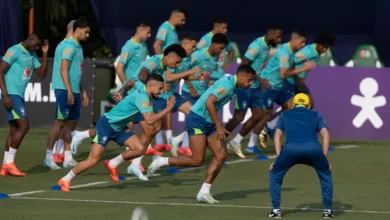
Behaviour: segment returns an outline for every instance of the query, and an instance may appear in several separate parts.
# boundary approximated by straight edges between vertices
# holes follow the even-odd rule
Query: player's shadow
[[[169,179],[163,179],[155,180],[149,179],[149,181],[142,181],[133,179],[131,180],[127,180],[120,182],[116,184],[111,184],[107,186],[98,187],[96,188],[103,189],[116,189],[147,188],[152,188],[165,187],[164,185],[168,184],[176,186],[183,185],[194,185],[199,184],[199,179],[180,179],[173,178]]]
[[[52,170],[49,168],[43,167],[43,165],[42,164],[38,164],[36,165],[32,167],[31,166],[27,172],[26,170],[26,173],[31,174],[47,173]]]
[[[307,212],[315,212],[321,214],[323,210],[323,204],[321,203],[310,203],[306,204],[302,204],[298,206],[294,209],[287,210],[283,210],[283,208],[282,206],[283,214],[285,216],[296,213]],[[350,210],[354,207],[350,204],[343,203],[339,201],[334,201],[332,205],[332,209],[334,213],[335,217],[340,216],[345,213],[344,210]]]
[[[119,152],[115,149],[106,149],[100,161],[103,161],[107,159],[111,159],[117,156],[121,152]],[[85,159],[89,157],[90,151],[85,151],[75,156],[74,156],[78,162]]]
[[[228,200],[232,200],[244,198],[247,198],[248,195],[258,194],[265,193],[269,193],[269,189],[267,188],[265,189],[256,189],[238,190],[232,191],[219,193],[214,196],[219,199],[216,200],[223,200],[221,201]],[[283,188],[282,191],[292,191],[296,189],[297,188]]]

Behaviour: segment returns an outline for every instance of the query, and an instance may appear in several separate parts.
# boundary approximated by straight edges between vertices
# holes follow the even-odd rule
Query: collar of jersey
[[[79,45],[79,43],[72,37],[70,37],[69,40],[71,40],[77,44],[75,45]]]
[[[160,65],[163,70],[164,68],[164,67],[162,63],[162,62],[164,55],[162,55],[160,59]]]
[[[215,35],[214,34],[211,30],[209,33],[211,36],[211,37]]]
[[[24,51],[28,53],[29,52],[22,44],[21,42],[19,45],[22,49]]]
[[[213,55],[212,57],[208,51],[209,48],[206,48],[205,51],[207,55],[211,58],[213,58]]]
[[[262,39],[263,42],[266,47],[268,48],[270,46],[266,43],[265,38],[265,36],[263,36]]]
[[[290,52],[292,53],[293,51],[291,48],[290,42],[288,42],[287,45]]]
[[[133,38],[133,37],[129,40],[132,40],[130,41],[138,45],[141,45],[141,43],[136,42]]]
[[[237,75],[234,75],[234,83],[236,86],[237,80]]]
[[[146,86],[143,87],[145,92],[146,92]]]
[[[295,108],[306,108],[306,106],[304,105],[296,105]]]
[[[166,21],[169,26],[173,29],[175,29],[175,26],[173,25],[168,21]]]

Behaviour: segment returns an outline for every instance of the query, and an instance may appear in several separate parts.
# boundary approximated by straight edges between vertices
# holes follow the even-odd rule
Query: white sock
[[[143,156],[143,155],[139,157],[132,160],[132,166],[136,167],[140,167]]]
[[[73,157],[71,151],[64,151],[64,161],[69,162],[73,160]]]
[[[53,150],[51,150],[47,149],[46,152],[46,156],[45,160],[51,160],[53,155]]]
[[[109,161],[109,166],[113,168],[115,168],[119,165],[125,161],[122,156],[121,154],[119,155],[118,156],[114,158]]]
[[[156,138],[156,144],[159,145],[164,144],[163,136],[163,132],[161,129],[161,131],[157,133]]]
[[[56,154],[61,154],[63,153],[64,141],[63,139],[58,139],[56,146],[55,144],[56,148]]]
[[[3,164],[7,163],[6,162],[7,157],[8,153],[8,151],[5,151],[3,160]]]
[[[170,144],[170,143],[172,136],[172,130],[166,130],[165,133],[166,139],[168,144]]]
[[[17,149],[15,149],[11,147],[10,147],[8,152],[6,162],[4,163],[9,164],[13,162],[14,162],[14,158],[17,151]]]
[[[179,143],[183,141],[185,136],[187,132],[182,132],[182,133],[175,137],[173,137],[176,141],[177,139]]]
[[[75,134],[82,140],[87,139],[87,138],[91,138],[89,135],[89,130],[84,130],[86,131],[79,131]]]
[[[205,183],[204,182],[200,190],[200,193],[205,194],[210,194],[210,192],[211,184]]]
[[[259,139],[259,135],[255,134],[256,133],[251,133],[250,139],[247,146],[249,147],[253,147],[257,145]]]
[[[72,169],[67,175],[62,178],[63,180],[70,181],[76,176],[73,172]]]
[[[183,141],[181,146],[183,149],[188,148],[189,148],[189,137],[187,131],[183,132],[184,135],[183,134],[184,138],[183,136]]]
[[[169,165],[168,161],[168,157],[162,157],[158,159],[158,164],[161,166],[168,166]]]
[[[238,133],[232,141],[238,144],[240,144],[241,140],[242,142],[243,137]]]

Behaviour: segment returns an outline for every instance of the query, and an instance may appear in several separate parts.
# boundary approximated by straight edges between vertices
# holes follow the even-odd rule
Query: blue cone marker
[[[176,173],[180,172],[177,168],[171,167],[173,168],[169,168],[165,171],[168,173]]]
[[[268,160],[269,158],[265,155],[260,155],[256,157],[256,160]]]
[[[0,199],[10,198],[9,197],[6,193],[0,193]]]
[[[61,187],[57,185],[54,185],[51,189],[51,190],[56,191],[62,190],[61,189]]]
[[[119,180],[122,181],[126,180],[127,179],[123,176],[118,176]]]

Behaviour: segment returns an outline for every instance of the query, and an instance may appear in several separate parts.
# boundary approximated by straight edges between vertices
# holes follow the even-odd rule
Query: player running
[[[229,43],[228,38],[223,34],[217,33],[212,37],[212,41],[211,45],[207,48],[202,49],[197,51],[192,54],[191,66],[197,66],[201,67],[201,72],[206,73],[211,76],[201,80],[190,81],[186,80],[182,88],[182,95],[193,104],[198,100],[201,95],[206,91],[213,82],[219,79],[224,76],[218,69],[218,62],[220,54],[224,51],[226,47]],[[181,154],[188,155],[192,155],[191,149],[189,147],[188,134],[186,130],[176,137],[172,138],[171,142],[172,146],[171,153],[175,156],[177,156],[177,151]],[[182,143],[181,148],[179,148],[179,143]]]
[[[225,127],[227,131],[232,132],[244,119],[247,111],[250,107],[252,115],[247,121],[236,136],[229,143],[232,149],[241,149],[241,140],[254,128],[257,123],[259,123],[262,117],[263,101],[259,84],[262,80],[260,77],[260,72],[271,56],[270,49],[276,47],[281,42],[282,32],[279,28],[269,28],[265,36],[257,38],[249,46],[243,58],[242,64],[250,64],[256,72],[256,75],[251,87],[247,89],[237,89],[236,94],[235,107],[235,111],[232,118],[228,122]],[[246,151],[252,153],[257,149],[256,146],[258,139],[258,134],[252,133]],[[236,155],[242,158],[245,158],[241,151],[235,151]]]
[[[270,167],[270,192],[273,209],[268,216],[274,218],[282,218],[282,213],[280,209],[281,197],[281,186],[285,175],[290,168],[297,164],[304,164],[313,167],[316,171],[320,180],[323,203],[324,207],[323,218],[333,218],[334,216],[331,209],[333,194],[332,168],[327,159],[330,137],[326,124],[322,117],[318,112],[310,110],[310,99],[306,94],[300,93],[294,96],[293,104],[293,108],[282,113],[279,118],[276,127],[275,137],[274,141],[277,158],[275,162]],[[317,138],[318,131],[322,137],[322,150]],[[286,135],[286,141],[282,148],[282,144],[281,139],[284,132]]]
[[[209,88],[205,92],[193,106],[190,113],[186,118],[186,129],[190,138],[190,146],[192,150],[192,156],[183,155],[178,157],[165,157],[155,156],[152,162],[148,168],[148,173],[152,174],[163,166],[168,166],[199,167],[204,163],[206,145],[214,155],[208,169],[207,175],[201,189],[196,197],[199,202],[206,202],[212,204],[219,203],[219,201],[215,200],[210,193],[211,184],[213,183],[227,158],[227,150],[225,145],[226,131],[222,123],[218,117],[217,113],[235,94],[236,88],[250,88],[255,72],[252,67],[248,65],[241,65],[238,69],[236,75],[232,76],[225,76],[217,81]]]
[[[139,67],[145,59],[147,55],[147,51],[146,42],[150,37],[151,29],[149,25],[145,23],[141,22],[136,26],[136,32],[132,38],[125,43],[120,54],[116,68],[116,72],[122,84],[129,80],[134,73],[139,69]],[[72,132],[72,136],[71,149],[72,154],[76,154],[79,146],[84,139],[89,138],[93,138],[95,134],[95,129],[90,129],[85,131],[76,131]]]
[[[274,102],[281,106],[283,110],[290,109],[293,103],[291,103],[293,95],[287,91],[284,85],[284,81],[289,77],[293,77],[301,73],[309,70],[315,67],[315,63],[310,61],[305,62],[303,66],[299,68],[293,68],[293,59],[294,53],[305,46],[306,38],[306,34],[299,31],[295,31],[291,34],[291,38],[289,42],[282,45],[277,49],[275,53],[271,58],[267,65],[261,72],[260,77],[268,81],[269,87],[262,87],[263,103],[264,104],[263,117],[261,121],[255,126],[254,131],[255,134],[260,134],[266,123],[272,119],[272,111]]]
[[[53,85],[56,97],[55,121],[49,132],[48,139],[48,143],[47,156],[42,165],[51,169],[61,169],[49,156],[51,151],[50,148],[58,138],[59,131],[62,130],[62,138],[64,141],[64,157],[63,168],[74,167],[77,163],[73,158],[70,149],[71,138],[71,133],[75,128],[80,117],[80,112],[81,104],[86,107],[88,104],[88,97],[87,92],[82,88],[81,77],[82,79],[83,61],[83,50],[80,43],[88,39],[90,31],[89,23],[85,18],[81,17],[81,18],[76,19],[73,25],[73,34],[64,44],[61,53],[55,55],[53,67],[54,80]],[[61,77],[57,77],[59,73]],[[83,101],[80,100],[82,96]]]
[[[1,176],[11,175],[12,176],[22,177],[26,175],[25,173],[20,171],[15,165],[14,160],[16,153],[29,129],[29,122],[27,113],[25,109],[25,104],[24,97],[26,88],[34,70],[41,79],[46,78],[47,72],[47,67],[49,43],[46,39],[42,46],[42,66],[40,63],[35,52],[40,46],[40,40],[36,34],[30,34],[27,39],[20,43],[9,48],[4,56],[0,65],[0,86],[2,93],[2,97],[6,111],[6,117],[8,121],[10,130],[6,140],[4,159],[0,173]]]
[[[113,141],[121,146],[125,146],[130,148],[118,156],[113,159],[104,161],[105,166],[109,170],[111,178],[117,182],[119,179],[115,168],[124,161],[135,158],[142,155],[146,149],[145,145],[141,142],[140,138],[127,129],[127,124],[141,114],[147,124],[152,125],[158,121],[168,113],[175,106],[175,97],[171,97],[167,102],[167,107],[158,113],[154,114],[151,104],[151,99],[157,99],[162,93],[164,85],[164,80],[162,76],[156,74],[152,74],[147,77],[145,86],[131,91],[123,100],[107,113],[100,118],[96,126],[96,133],[91,149],[89,157],[85,160],[79,163],[65,176],[58,181],[61,190],[66,192],[70,191],[70,184],[72,179],[83,172],[95,166],[100,159],[109,141]]]

